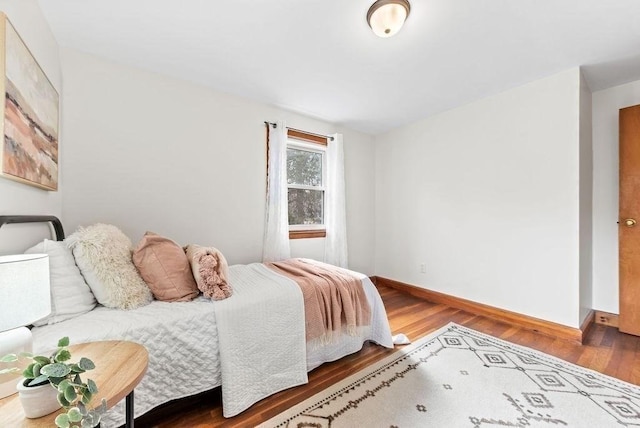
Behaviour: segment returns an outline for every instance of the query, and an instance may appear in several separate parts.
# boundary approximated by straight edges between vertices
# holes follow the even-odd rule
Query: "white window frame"
[[[323,220],[322,224],[289,225],[289,231],[308,231],[325,230],[326,228],[324,222],[325,216],[326,196],[327,188],[326,190],[327,167],[326,145],[310,143],[291,138],[287,138],[287,148],[318,153],[322,155],[322,186],[316,186],[301,185],[291,184],[287,184],[287,189],[299,189],[306,190],[323,191],[323,196],[322,207],[323,211],[322,216]]]

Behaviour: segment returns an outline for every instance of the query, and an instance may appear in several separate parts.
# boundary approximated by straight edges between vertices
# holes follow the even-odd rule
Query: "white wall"
[[[49,79],[61,95],[62,82],[57,43],[40,9],[35,0],[0,0],[0,10],[5,12]],[[0,214],[27,214],[31,215],[44,214],[61,216],[61,209],[62,193],[64,188],[63,179],[63,174],[59,175],[59,191],[51,192],[13,181],[0,177]],[[42,231],[38,228],[19,226],[4,226],[0,235],[0,253],[20,251],[42,238]],[[60,133],[60,150],[63,154],[66,150],[63,129]],[[64,165],[59,164],[60,170],[64,169]]]
[[[478,302],[574,327],[579,327],[579,109],[580,71],[572,69],[406,126],[376,138],[376,274]],[[420,263],[426,264],[426,274],[419,273]]]
[[[64,154],[65,180],[63,212],[68,229],[97,222],[108,222],[119,226],[136,243],[147,229],[169,237],[181,244],[194,243],[216,246],[226,255],[231,264],[259,261],[262,253],[266,168],[265,121],[285,120],[289,126],[319,133],[343,132],[344,136],[349,250],[350,268],[373,274],[374,240],[374,153],[370,136],[337,127],[331,124],[182,81],[117,64],[73,50],[63,49],[61,55],[65,81],[64,94],[66,147]],[[292,244],[293,256],[323,257],[323,240],[299,240]]]
[[[594,287],[593,304],[595,309],[613,313],[619,313],[618,270],[618,191],[619,140],[618,113],[619,109],[630,106],[640,104],[640,81],[636,81],[593,93],[593,149],[594,171],[593,214],[593,257],[594,261],[593,272]]]
[[[580,271],[579,282],[579,297],[580,307],[579,320],[581,324],[593,308],[593,283],[592,279],[593,268],[592,249],[593,241],[592,237],[593,217],[593,155],[592,132],[592,94],[584,77],[581,72],[580,77],[579,110],[579,194],[580,199],[579,206],[580,211],[579,218],[579,267]]]

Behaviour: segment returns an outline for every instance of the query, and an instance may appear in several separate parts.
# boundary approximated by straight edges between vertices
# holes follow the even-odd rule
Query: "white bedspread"
[[[55,349],[58,339],[68,335],[72,344],[103,340],[127,340],[142,344],[147,348],[149,355],[149,364],[147,372],[135,390],[135,416],[141,415],[163,403],[215,388],[221,384],[217,331],[214,310],[211,300],[201,297],[192,302],[178,302],[172,303],[155,301],[144,307],[129,311],[111,309],[100,306],[88,313],[76,318],[56,324],[32,329],[35,353],[41,353]],[[117,427],[125,423],[125,404],[124,400],[104,414],[101,424],[103,428]]]
[[[287,388],[307,383],[304,310],[302,294],[296,283],[275,273],[261,263],[231,266],[229,272],[234,294],[230,298],[215,302],[222,377],[222,391],[223,413],[225,417],[231,417],[243,411],[259,400]]]
[[[135,417],[139,416],[168,401],[192,395],[223,385],[222,390],[225,416],[235,415],[261,399],[283,389],[308,382],[306,372],[325,362],[336,360],[361,349],[365,341],[370,340],[389,348],[393,347],[387,316],[381,299],[375,287],[365,275],[349,271],[361,279],[371,308],[372,318],[370,327],[361,329],[358,336],[342,335],[341,340],[315,349],[307,349],[305,354],[304,312],[302,294],[297,284],[260,264],[230,266],[230,280],[235,294],[231,298],[217,302],[201,297],[191,302],[154,302],[144,307],[128,311],[98,307],[87,314],[53,325],[33,328],[34,352],[41,353],[54,349],[59,338],[69,336],[72,344],[103,340],[130,340],[144,345],[150,354],[148,371],[135,391]],[[106,428],[115,427],[124,424],[125,413],[124,400],[104,415],[101,427]]]

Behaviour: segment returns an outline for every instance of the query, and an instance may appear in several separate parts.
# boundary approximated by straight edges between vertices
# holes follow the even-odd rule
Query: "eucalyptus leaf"
[[[82,420],[83,416],[80,410],[76,407],[72,407],[72,408],[68,410],[67,414],[70,422],[79,422]]]
[[[66,365],[62,363],[56,363],[50,364],[45,366],[40,369],[41,373],[46,375],[50,377],[62,377],[66,376],[71,372],[70,368]]]
[[[57,427],[62,428],[68,428],[70,427],[70,423],[68,415],[65,413],[63,413],[58,415],[55,419],[55,423]]]
[[[80,368],[86,370],[90,370],[95,368],[95,365],[92,360],[88,359],[89,358],[82,357],[79,362],[78,364]]]
[[[96,384],[92,379],[88,379],[87,383],[88,387],[88,390],[93,394],[97,393],[98,392],[98,388]]]
[[[28,386],[38,386],[38,385],[43,383],[46,382],[48,383],[49,381],[48,377],[45,375],[41,375],[31,380],[27,385]]]
[[[87,404],[90,402],[93,396],[93,394],[87,389],[88,390],[84,390],[82,394],[82,400],[81,398],[82,403]]]
[[[28,379],[32,379],[35,377],[33,373],[33,368],[35,364],[36,363],[31,363],[30,365],[25,368],[23,372],[23,376]]]
[[[58,341],[58,346],[59,348],[68,346],[69,344],[69,337],[67,336],[62,338]]]
[[[42,366],[46,365],[51,363],[51,360],[49,358],[42,356],[35,356],[31,358],[35,361],[34,362],[39,364]]]
[[[65,398],[64,393],[60,392],[59,392],[57,396],[58,401],[62,406],[66,408],[70,406],[72,404]]]
[[[77,396],[76,390],[75,389],[72,385],[68,385],[64,390],[64,394],[65,398],[68,402],[72,403],[76,400]]]
[[[65,392],[63,391],[72,383],[67,379],[63,379],[57,386],[59,391]]]
[[[49,377],[49,382],[53,385],[57,387],[61,382],[61,381],[65,380],[65,377]]]
[[[71,356],[70,352],[66,349],[60,349],[56,354],[55,358],[53,359],[57,362],[63,362],[68,361],[71,357]]]
[[[83,373],[87,371],[81,367],[77,364],[73,364],[68,367],[70,368],[72,372],[77,373]]]
[[[14,362],[18,360],[18,356],[15,354],[9,354],[0,358],[0,362],[5,363],[9,363]]]
[[[33,364],[32,369],[32,373],[34,377],[34,378],[39,376],[41,375],[41,371],[42,365],[36,362],[36,363]]]

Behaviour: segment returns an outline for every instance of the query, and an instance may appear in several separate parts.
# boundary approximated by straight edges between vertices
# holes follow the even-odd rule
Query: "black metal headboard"
[[[63,227],[59,219],[55,216],[46,216],[24,215],[0,215],[0,227],[6,224],[10,224],[44,222],[50,222],[54,228],[57,241],[63,241],[65,237]]]

